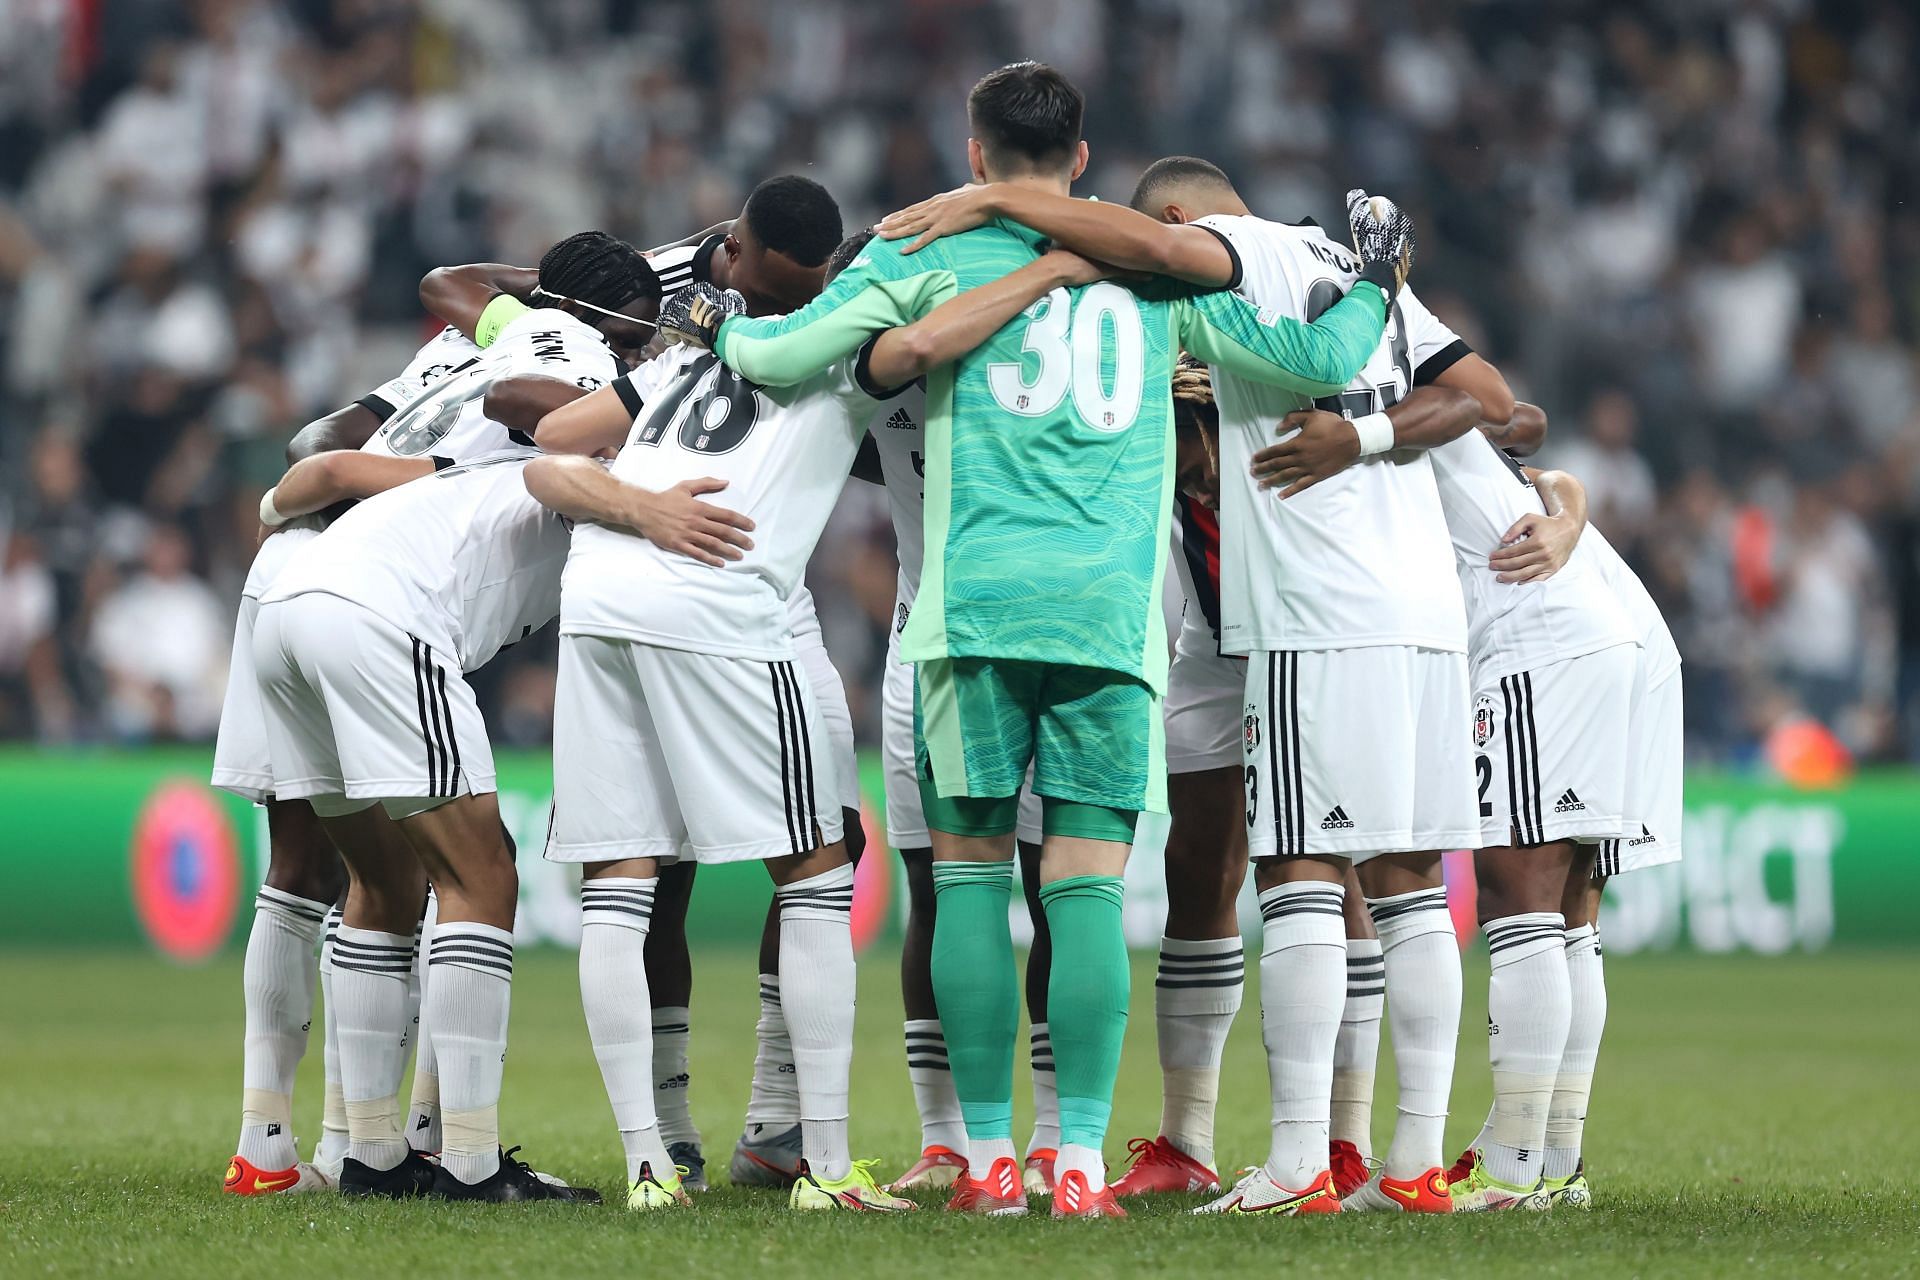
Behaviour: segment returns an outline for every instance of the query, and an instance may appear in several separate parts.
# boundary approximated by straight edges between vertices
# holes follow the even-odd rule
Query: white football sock
[[[1244,991],[1244,956],[1240,937],[1196,941],[1162,937],[1155,990],[1156,1029],[1163,1097],[1159,1133],[1187,1155],[1211,1167],[1221,1059],[1232,1022],[1241,1005]]]
[[[323,1054],[324,1100],[321,1135],[314,1154],[315,1164],[332,1169],[345,1157],[348,1143],[348,1126],[340,1068],[337,1008],[333,987],[333,948],[342,919],[342,909],[336,905],[327,913],[320,953],[319,973],[323,1002]]]
[[[1027,1157],[1042,1149],[1058,1150],[1061,1140],[1055,1063],[1048,1022],[1031,1023],[1030,1034],[1030,1065],[1035,1111],[1035,1122],[1026,1151]]]
[[[432,1038],[422,1017],[416,1037],[415,1053],[416,1057],[410,1097],[407,1137],[409,1143],[417,1152],[438,1153],[442,1140],[438,1075]],[[427,960],[438,914],[438,897],[429,889],[421,927],[421,944],[415,970],[420,986],[421,1006],[423,1010],[428,970]]]
[[[653,1044],[652,1078],[654,1082],[656,1112],[663,1140],[670,1145],[685,1143],[700,1145],[701,1135],[691,1118],[689,1056],[690,1025],[688,1008],[684,1006],[662,1006],[651,1009],[651,1028]]]
[[[963,1155],[967,1150],[963,1117],[954,1087],[943,1029],[938,1019],[908,1019],[904,1025],[908,1071],[920,1120],[922,1149],[938,1145]]]
[[[510,1009],[513,944],[511,931],[477,922],[441,920],[436,925],[426,992],[425,1021],[435,1041],[442,1103],[442,1167],[463,1183],[474,1184],[490,1178],[499,1168],[498,1111]]]
[[[1494,1097],[1489,1139],[1482,1148],[1483,1161],[1492,1177],[1508,1185],[1532,1187],[1540,1180],[1549,1112],[1559,1068],[1567,1044],[1572,1014],[1563,916],[1559,913],[1524,913],[1489,921],[1484,926],[1490,954],[1489,1045]]]
[[[349,1124],[349,1156],[375,1170],[393,1169],[409,1152],[402,1127],[399,1093],[406,1067],[407,992],[414,959],[414,937],[341,925],[335,940],[333,990],[339,1003],[338,1017],[343,1093]]]
[[[813,1175],[828,1181],[842,1180],[851,1170],[848,1132],[850,1068],[855,1007],[855,970],[850,928],[855,872],[850,864],[781,887],[775,892],[780,905],[780,966],[783,973],[807,975],[781,992],[795,1066],[804,1156]]]
[[[608,877],[584,880],[581,887],[582,927],[579,967],[582,995],[589,1032],[625,1152],[627,1181],[631,1186],[645,1163],[657,1177],[669,1176],[671,1164],[657,1122],[652,1074],[653,1036],[644,954],[657,878]]]
[[[799,1122],[800,1108],[793,1048],[782,1006],[779,974],[761,973],[760,978],[760,1012],[756,1030],[757,1047],[752,1085],[746,1113],[748,1127],[767,1126],[780,1133]]]
[[[1259,894],[1263,923],[1261,978],[1263,1036],[1269,1065],[1272,1106],[1272,1142],[1265,1169],[1277,1184],[1289,1190],[1305,1190],[1328,1166],[1332,1062],[1345,995],[1344,884],[1303,880],[1279,885]]]
[[[1377,938],[1347,939],[1346,997],[1335,1049],[1332,1092],[1330,1140],[1350,1142],[1363,1158],[1372,1158],[1371,1117],[1385,989],[1385,966],[1380,942]]]
[[[1011,1138],[1002,1139],[980,1140],[968,1139],[964,1149],[968,1159],[968,1176],[978,1181],[986,1179],[994,1163],[1003,1158],[1013,1160],[1017,1166],[1021,1163]]]
[[[1098,1149],[1071,1143],[1063,1143],[1058,1149],[1054,1169],[1056,1186],[1071,1170],[1082,1172],[1090,1191],[1098,1192],[1105,1187],[1105,1165],[1102,1152]]]
[[[1406,1180],[1445,1165],[1444,1136],[1459,1030],[1462,989],[1460,956],[1443,886],[1368,901],[1382,949],[1399,1092],[1395,1129],[1384,1164],[1385,1177]]]
[[[244,962],[243,1122],[235,1153],[263,1171],[280,1171],[298,1162],[292,1131],[291,1098],[295,1075],[307,1044],[317,972],[314,955],[329,905],[264,886],[259,890]]]
[[[1586,925],[1566,932],[1566,950],[1571,1000],[1570,1031],[1556,1078],[1546,1133],[1545,1177],[1566,1178],[1579,1167],[1587,1109],[1607,1012],[1602,947],[1594,926]]]

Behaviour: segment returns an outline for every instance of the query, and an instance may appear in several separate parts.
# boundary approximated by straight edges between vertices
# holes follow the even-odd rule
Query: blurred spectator
[[[291,430],[386,378],[427,332],[414,292],[423,271],[447,261],[534,261],[550,241],[589,225],[659,245],[731,216],[760,177],[805,169],[835,190],[850,228],[965,178],[963,93],[984,69],[1023,56],[1057,61],[1088,91],[1089,192],[1124,200],[1141,165],[1164,153],[1201,153],[1229,168],[1259,212],[1338,227],[1348,186],[1391,192],[1421,219],[1420,292],[1555,419],[1547,458],[1587,481],[1595,515],[1667,609],[1689,664],[1689,749],[1705,759],[1755,759],[1768,728],[1813,710],[1863,759],[1920,746],[1920,478],[1834,488],[1839,463],[1910,478],[1920,394],[1913,344],[1920,317],[1920,28],[1909,2],[1392,0],[926,0],[903,6],[836,0],[577,0],[533,6],[506,0],[52,0],[0,9],[0,494],[15,513],[7,573],[53,584],[52,658],[25,695],[15,650],[3,733],[59,738],[209,732],[194,680],[215,669],[252,543],[240,534]],[[861,730],[870,733],[892,593],[885,520],[857,487],[823,541],[812,585]],[[539,740],[549,715],[551,645],[524,644],[479,686],[504,741]],[[180,687],[94,642],[133,602],[178,597],[188,619],[144,637],[195,670]],[[114,587],[149,526],[175,570]],[[25,586],[8,619],[34,621],[38,587]],[[218,644],[201,643],[207,593],[216,601]]]
[[[154,528],[147,537],[141,571],[102,599],[91,630],[91,650],[105,677],[109,723],[116,737],[135,741],[209,738],[219,723],[231,631],[228,607],[206,583],[189,572],[191,544],[180,528],[165,525]]]

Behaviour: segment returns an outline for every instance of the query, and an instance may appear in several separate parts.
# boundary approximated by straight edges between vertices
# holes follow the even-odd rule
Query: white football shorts
[[[890,634],[882,690],[882,756],[888,842],[895,850],[922,850],[931,848],[931,839],[924,814],[916,771],[916,752],[914,728],[914,665],[901,660],[898,652],[899,634],[907,616],[904,608],[896,608],[896,624]],[[1032,768],[1020,793],[1016,832],[1017,841],[1037,845],[1043,842],[1041,801],[1031,790]]]
[[[815,704],[824,728],[827,773],[821,780],[839,808],[860,811],[862,804],[853,727],[844,682],[816,630],[810,637],[795,634],[796,662],[805,680],[812,688]]]
[[[1512,674],[1481,673],[1475,682],[1472,727],[1481,834],[1478,847],[1528,846],[1566,840],[1594,843],[1620,835],[1625,823],[1631,705],[1640,649],[1637,644],[1626,643]]]
[[[1242,766],[1247,661],[1242,658],[1177,647],[1170,667],[1164,714],[1167,770],[1171,775]]]
[[[361,606],[336,596],[315,592],[261,605],[255,622],[253,644],[277,799],[309,799],[321,817],[353,812],[381,801],[391,817],[401,818],[430,809],[462,793],[491,793],[497,785],[491,748],[475,697],[455,659]]]
[[[273,769],[253,652],[253,633],[261,595],[298,548],[317,535],[319,529],[305,525],[286,526],[262,543],[253,560],[237,613],[226,688],[216,740],[211,784],[258,804],[273,796]]]
[[[553,755],[555,783],[553,827],[546,857],[560,863],[591,863],[637,858],[677,861],[685,854],[702,863],[762,860],[804,853],[815,847],[815,827],[826,844],[841,839],[844,830],[826,729],[811,684],[797,663],[712,655],[596,636],[562,635],[560,644]]]
[[[1681,669],[1675,666],[1653,687],[1645,685],[1645,671],[1636,673],[1633,709],[1629,718],[1626,818],[1621,838],[1602,843],[1596,855],[1595,876],[1605,877],[1681,860],[1682,852],[1684,761],[1684,717]]]
[[[1377,646],[1344,650],[1257,652],[1249,655],[1244,682],[1242,748],[1250,856],[1330,855],[1362,861],[1380,853],[1468,848],[1478,842],[1471,741],[1460,729],[1469,713],[1467,660],[1463,654],[1405,646]]]

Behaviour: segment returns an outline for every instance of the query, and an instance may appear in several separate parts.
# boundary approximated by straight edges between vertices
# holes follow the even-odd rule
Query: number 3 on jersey
[[[1070,394],[1078,417],[1095,430],[1114,434],[1128,429],[1137,417],[1144,389],[1145,339],[1137,303],[1129,291],[1104,280],[1082,288],[1076,297],[1065,288],[1056,288],[1027,311],[1029,319],[1022,345],[1023,360],[988,364],[986,372],[992,396],[1002,409],[1021,416],[1040,417],[1052,414]],[[1025,374],[1029,367],[1036,370],[1031,380]]]

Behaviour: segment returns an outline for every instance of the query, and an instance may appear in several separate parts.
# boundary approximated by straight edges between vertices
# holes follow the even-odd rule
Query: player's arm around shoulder
[[[900,387],[980,346],[1003,326],[1054,289],[1092,283],[1108,274],[1106,267],[1066,250],[1053,250],[994,281],[953,296],[911,324],[883,332],[864,355],[862,374],[868,386],[889,389]]]
[[[295,463],[263,497],[260,512],[262,524],[271,529],[298,517],[320,511],[339,502],[370,497],[433,472],[436,463],[430,458],[403,458],[343,449],[319,453]]]
[[[529,493],[544,506],[571,520],[590,522],[643,537],[658,546],[717,568],[741,558],[754,544],[748,535],[755,523],[745,515],[701,501],[699,496],[724,490],[728,482],[715,478],[689,479],[659,493],[621,481],[596,459],[576,455],[539,457],[528,463],[522,474]]]
[[[1489,567],[1502,583],[1536,582],[1550,578],[1568,563],[1587,525],[1587,496],[1583,485],[1568,472],[1522,469],[1540,495],[1546,514],[1525,514],[1503,535],[1500,546],[1489,556]]]
[[[918,262],[903,258],[897,247],[876,239],[811,304],[786,316],[766,318],[731,316],[720,325],[713,347],[730,369],[761,386],[790,386],[811,377],[854,352],[875,333],[907,325],[932,309],[955,291],[956,275],[945,255],[929,255]]]
[[[1317,397],[1334,393],[1347,385],[1364,367],[1381,340],[1387,317],[1387,297],[1383,290],[1361,282],[1311,324],[1285,316],[1269,317],[1247,299],[1223,290],[1174,300],[1176,326],[1183,346],[1199,358],[1250,379]]]

